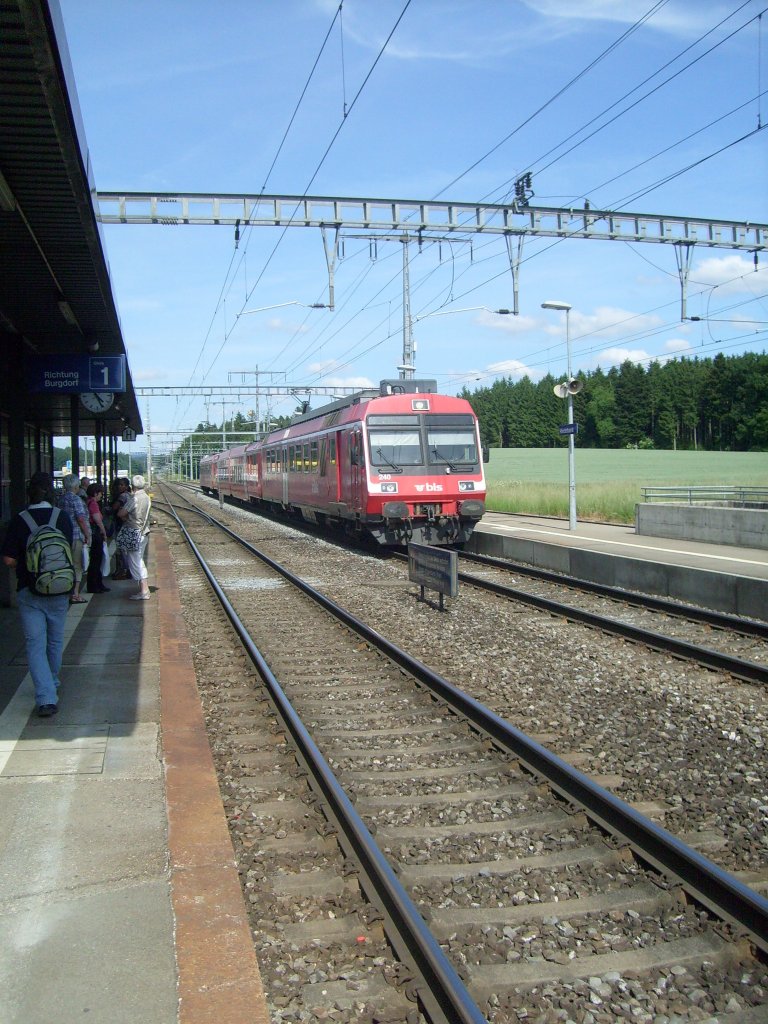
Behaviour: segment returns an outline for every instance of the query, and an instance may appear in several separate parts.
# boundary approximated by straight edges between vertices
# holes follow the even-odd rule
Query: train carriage
[[[485,479],[476,418],[467,400],[437,394],[434,381],[383,381],[378,391],[363,391],[296,418],[289,426],[272,432],[261,441],[204,459],[201,464],[201,487],[207,491],[280,508],[314,522],[373,537],[381,544],[402,545],[411,540],[432,544],[461,544],[467,540],[485,508]]]

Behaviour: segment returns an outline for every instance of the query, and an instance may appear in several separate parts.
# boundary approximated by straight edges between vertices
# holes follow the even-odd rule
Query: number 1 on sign
[[[105,365],[101,370],[103,378],[103,383],[106,387],[109,383],[109,368]]]

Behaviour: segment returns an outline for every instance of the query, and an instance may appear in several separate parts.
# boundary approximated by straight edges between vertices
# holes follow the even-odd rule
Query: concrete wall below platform
[[[768,580],[720,573],[712,571],[609,554],[476,530],[466,546],[469,550],[495,557],[508,559],[610,586],[674,599],[685,603],[760,620],[768,620]]]
[[[762,510],[718,506],[686,505],[667,503],[641,503],[636,505],[636,533],[640,535],[727,545],[758,549],[768,549],[768,511]]]

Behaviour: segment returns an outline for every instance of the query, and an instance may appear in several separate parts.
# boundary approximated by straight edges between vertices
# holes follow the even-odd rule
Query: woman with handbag
[[[144,477],[136,474],[133,478],[134,492],[118,510],[117,515],[122,524],[117,536],[117,546],[123,556],[131,576],[139,585],[139,592],[131,596],[130,600],[148,600],[150,596],[148,581],[148,573],[143,559],[144,537],[148,534],[151,504],[149,497],[144,489],[145,485]]]
[[[110,536],[115,542],[115,566],[111,579],[118,580],[130,579],[130,575],[117,542],[117,538],[124,521],[119,515],[120,510],[130,498],[130,481],[125,477],[114,478],[111,484],[109,497],[112,528]]]
[[[104,522],[100,505],[103,495],[103,488],[101,484],[93,483],[86,488],[87,504],[91,529],[91,536],[90,559],[87,572],[87,584],[89,593],[102,593],[110,591],[103,583],[102,566],[104,548],[107,542],[107,531]]]

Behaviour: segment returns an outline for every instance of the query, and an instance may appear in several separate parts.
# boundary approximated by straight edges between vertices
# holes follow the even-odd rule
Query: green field
[[[641,501],[642,487],[692,485],[717,485],[768,486],[768,452],[748,453],[639,450],[581,450],[577,447],[575,455],[577,514],[579,518],[616,522],[634,522],[635,503]],[[567,448],[558,449],[491,449],[489,463],[485,466],[488,485],[488,507],[492,510],[568,517],[568,465]]]

